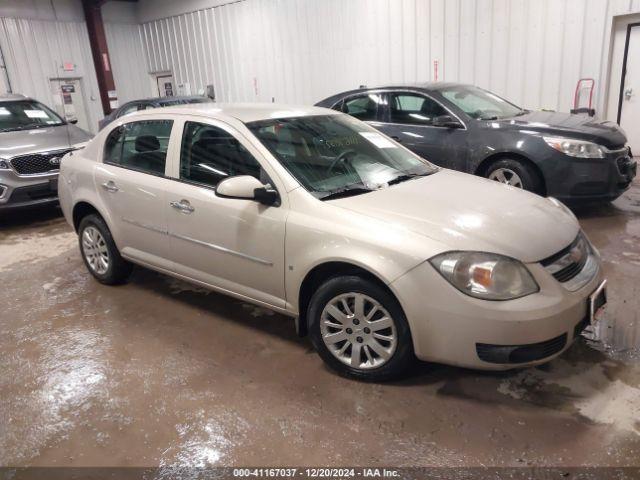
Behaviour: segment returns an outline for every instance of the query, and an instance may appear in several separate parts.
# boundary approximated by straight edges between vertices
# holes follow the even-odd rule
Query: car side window
[[[116,165],[135,170],[158,175],[164,175],[167,151],[173,123],[171,120],[148,120],[128,123],[118,127],[109,134],[105,142],[103,162]]]
[[[381,102],[381,96],[376,94],[368,94],[347,99],[343,102],[342,111],[362,121],[375,121],[377,118],[378,110],[378,106]]]
[[[260,180],[264,183],[269,183],[266,175],[258,162],[248,150],[230,133],[220,128],[210,125],[186,121],[182,140],[180,166],[180,179],[214,187],[222,180],[228,177],[243,175],[250,175]]]
[[[448,114],[448,112],[439,104],[430,98],[418,94],[404,93],[392,94],[390,97],[390,119],[391,123],[419,125],[433,125],[433,121],[435,117]]]
[[[118,112],[117,117],[121,117],[130,113],[133,113],[139,110],[140,105],[137,103],[134,103],[126,105]]]

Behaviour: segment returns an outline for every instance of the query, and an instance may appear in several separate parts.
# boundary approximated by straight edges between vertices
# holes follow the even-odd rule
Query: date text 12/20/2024
[[[310,478],[392,478],[400,476],[398,470],[382,468],[252,468],[233,469],[233,476],[239,478],[245,477],[248,478],[254,477],[259,478],[293,478],[297,477]]]

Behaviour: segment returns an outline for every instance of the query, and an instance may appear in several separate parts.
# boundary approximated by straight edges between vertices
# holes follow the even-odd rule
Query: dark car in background
[[[12,208],[54,203],[58,201],[57,188],[58,176],[62,157],[69,152],[83,147],[86,142],[92,138],[91,134],[74,125],[75,121],[67,122],[52,110],[36,100],[17,94],[0,96],[0,211]]]
[[[124,104],[99,121],[99,130],[101,130],[111,122],[118,118],[133,112],[154,108],[172,106],[184,104],[203,103],[212,102],[210,98],[202,96],[174,96],[170,97],[161,97],[144,99],[131,101]]]
[[[615,123],[595,120],[589,117],[554,112],[525,110],[490,92],[474,86],[452,83],[427,83],[423,84],[358,89],[338,94],[321,101],[317,105],[342,111],[368,123],[424,158],[440,166],[474,174],[541,194],[555,197],[567,203],[583,201],[611,201],[623,193],[636,175],[636,161],[632,158],[625,134]]]

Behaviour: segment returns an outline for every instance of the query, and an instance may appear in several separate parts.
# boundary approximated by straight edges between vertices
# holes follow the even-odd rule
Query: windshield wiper
[[[434,172],[429,172],[431,173],[423,173],[419,174],[415,173],[411,174],[402,174],[387,182],[388,185],[392,185],[400,183],[414,178],[426,176],[427,176]]]
[[[375,190],[371,189],[361,186],[350,186],[342,188],[329,192],[319,199],[323,201],[332,199],[343,198],[362,194],[370,192]]]

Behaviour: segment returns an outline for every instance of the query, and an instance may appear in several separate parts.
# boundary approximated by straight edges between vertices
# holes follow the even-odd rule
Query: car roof
[[[30,98],[20,94],[6,94],[4,95],[0,95],[0,102],[17,101],[33,100]]]
[[[409,90],[436,91],[457,86],[471,86],[467,84],[452,82],[417,82],[413,83],[398,83],[374,86],[362,86],[358,88],[337,93],[315,104],[319,106],[326,106],[331,105],[343,98],[347,96],[378,90]]]
[[[222,119],[230,117],[245,123],[264,120],[307,116],[340,114],[338,112],[319,107],[296,105],[288,105],[268,103],[198,103],[194,104],[188,104],[145,110],[133,114],[130,116],[144,116],[158,114],[172,114],[191,115]]]
[[[197,95],[191,95],[189,96],[179,96],[157,97],[152,97],[128,101],[127,104],[132,103],[142,102],[159,103],[169,103],[178,101],[195,100],[200,100],[205,101],[209,100],[208,97]]]

